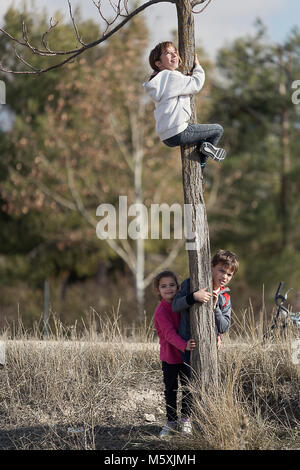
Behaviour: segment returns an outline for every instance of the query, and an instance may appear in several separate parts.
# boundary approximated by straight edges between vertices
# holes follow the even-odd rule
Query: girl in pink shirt
[[[168,437],[177,427],[177,401],[178,379],[179,377],[182,387],[181,424],[181,430],[183,434],[191,434],[191,424],[189,419],[190,397],[187,387],[190,376],[190,366],[184,363],[180,352],[190,351],[195,348],[195,341],[191,339],[187,341],[183,340],[178,334],[178,329],[180,317],[180,313],[172,311],[172,301],[178,291],[179,285],[175,274],[170,271],[164,271],[157,275],[154,281],[154,287],[161,301],[154,313],[154,323],[160,342],[160,357],[162,364],[163,377],[165,388],[165,392],[167,423],[160,433],[160,437]]]

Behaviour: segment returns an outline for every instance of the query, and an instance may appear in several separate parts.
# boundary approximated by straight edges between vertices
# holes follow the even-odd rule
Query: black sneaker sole
[[[225,150],[221,148],[217,148],[208,142],[201,146],[201,152],[208,156],[209,156],[214,160],[219,162],[224,160],[226,157],[226,152]]]

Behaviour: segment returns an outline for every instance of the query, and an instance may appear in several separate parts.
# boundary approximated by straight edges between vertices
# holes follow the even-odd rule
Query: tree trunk
[[[280,133],[281,163],[280,178],[281,182],[280,199],[280,207],[281,211],[280,215],[281,223],[281,246],[283,250],[289,245],[290,217],[289,200],[289,184],[290,160],[290,153],[289,146],[290,148],[289,135],[289,112],[288,107],[284,106],[282,107],[280,115]],[[282,98],[283,101],[287,95],[286,70],[287,64],[286,66],[283,54],[283,50],[279,49],[279,59],[281,79],[279,85],[279,94]]]
[[[288,181],[290,169],[289,139],[289,125],[288,110],[284,108],[281,113],[281,171],[281,192],[280,196],[281,218],[282,245],[282,249],[285,249],[289,244],[290,221],[289,198],[289,181]]]
[[[134,152],[133,160],[134,170],[134,180],[135,204],[143,205],[143,181],[142,177],[143,165],[144,151],[142,143],[143,137],[142,132],[139,126],[137,111],[130,115],[131,128]],[[145,268],[145,245],[144,236],[140,236],[136,241],[136,268],[135,273],[136,295],[138,315],[139,320],[142,321],[144,317],[145,303],[145,288],[144,284]],[[144,220],[141,220],[140,231],[142,232],[145,222]]]
[[[194,246],[188,251],[189,257],[189,266],[191,282],[191,289],[194,291],[200,288],[208,287],[212,291],[210,250],[209,233],[202,184],[202,172],[199,162],[189,159],[192,148],[186,147],[181,147],[184,201],[191,208],[191,225],[190,230],[195,233]],[[200,392],[212,390],[216,387],[218,374],[215,323],[212,301],[202,305],[197,303],[190,308],[191,322],[191,336],[196,342],[196,348],[191,355],[191,364],[194,374],[194,380],[197,380],[197,388]],[[179,53],[183,62],[183,73],[190,71],[193,65],[195,49],[194,30],[194,22],[191,4],[191,0],[176,0],[178,21]],[[191,97],[193,114],[191,121],[196,122],[194,99]]]

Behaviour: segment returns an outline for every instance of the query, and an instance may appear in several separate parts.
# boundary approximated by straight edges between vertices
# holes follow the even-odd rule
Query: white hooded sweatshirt
[[[200,65],[196,65],[191,76],[184,76],[181,72],[177,71],[164,70],[160,72],[153,78],[149,81],[143,84],[146,91],[155,103],[155,109],[154,114],[156,122],[156,132],[162,141],[179,134],[187,128],[191,116],[190,95],[199,92],[203,86],[205,79],[205,74],[203,69]]]

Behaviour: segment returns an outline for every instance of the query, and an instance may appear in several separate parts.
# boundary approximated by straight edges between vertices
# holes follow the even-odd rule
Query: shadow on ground
[[[121,426],[100,426],[95,428],[95,447],[99,450],[114,450],[121,449],[125,450],[142,449],[150,450],[157,449],[161,449],[165,448],[165,444],[158,436],[162,426],[154,425],[139,425],[135,426],[131,425],[123,425]]]
[[[170,448],[168,442],[162,440],[158,437],[162,426],[152,424],[145,425],[116,425],[112,426],[106,425],[99,425],[94,427],[94,433],[91,429],[80,432],[68,432],[68,427],[63,425],[22,427],[6,430],[0,430],[0,450],[39,450],[82,450],[86,449],[107,450],[157,450]],[[77,425],[76,430],[80,429],[83,425]]]

